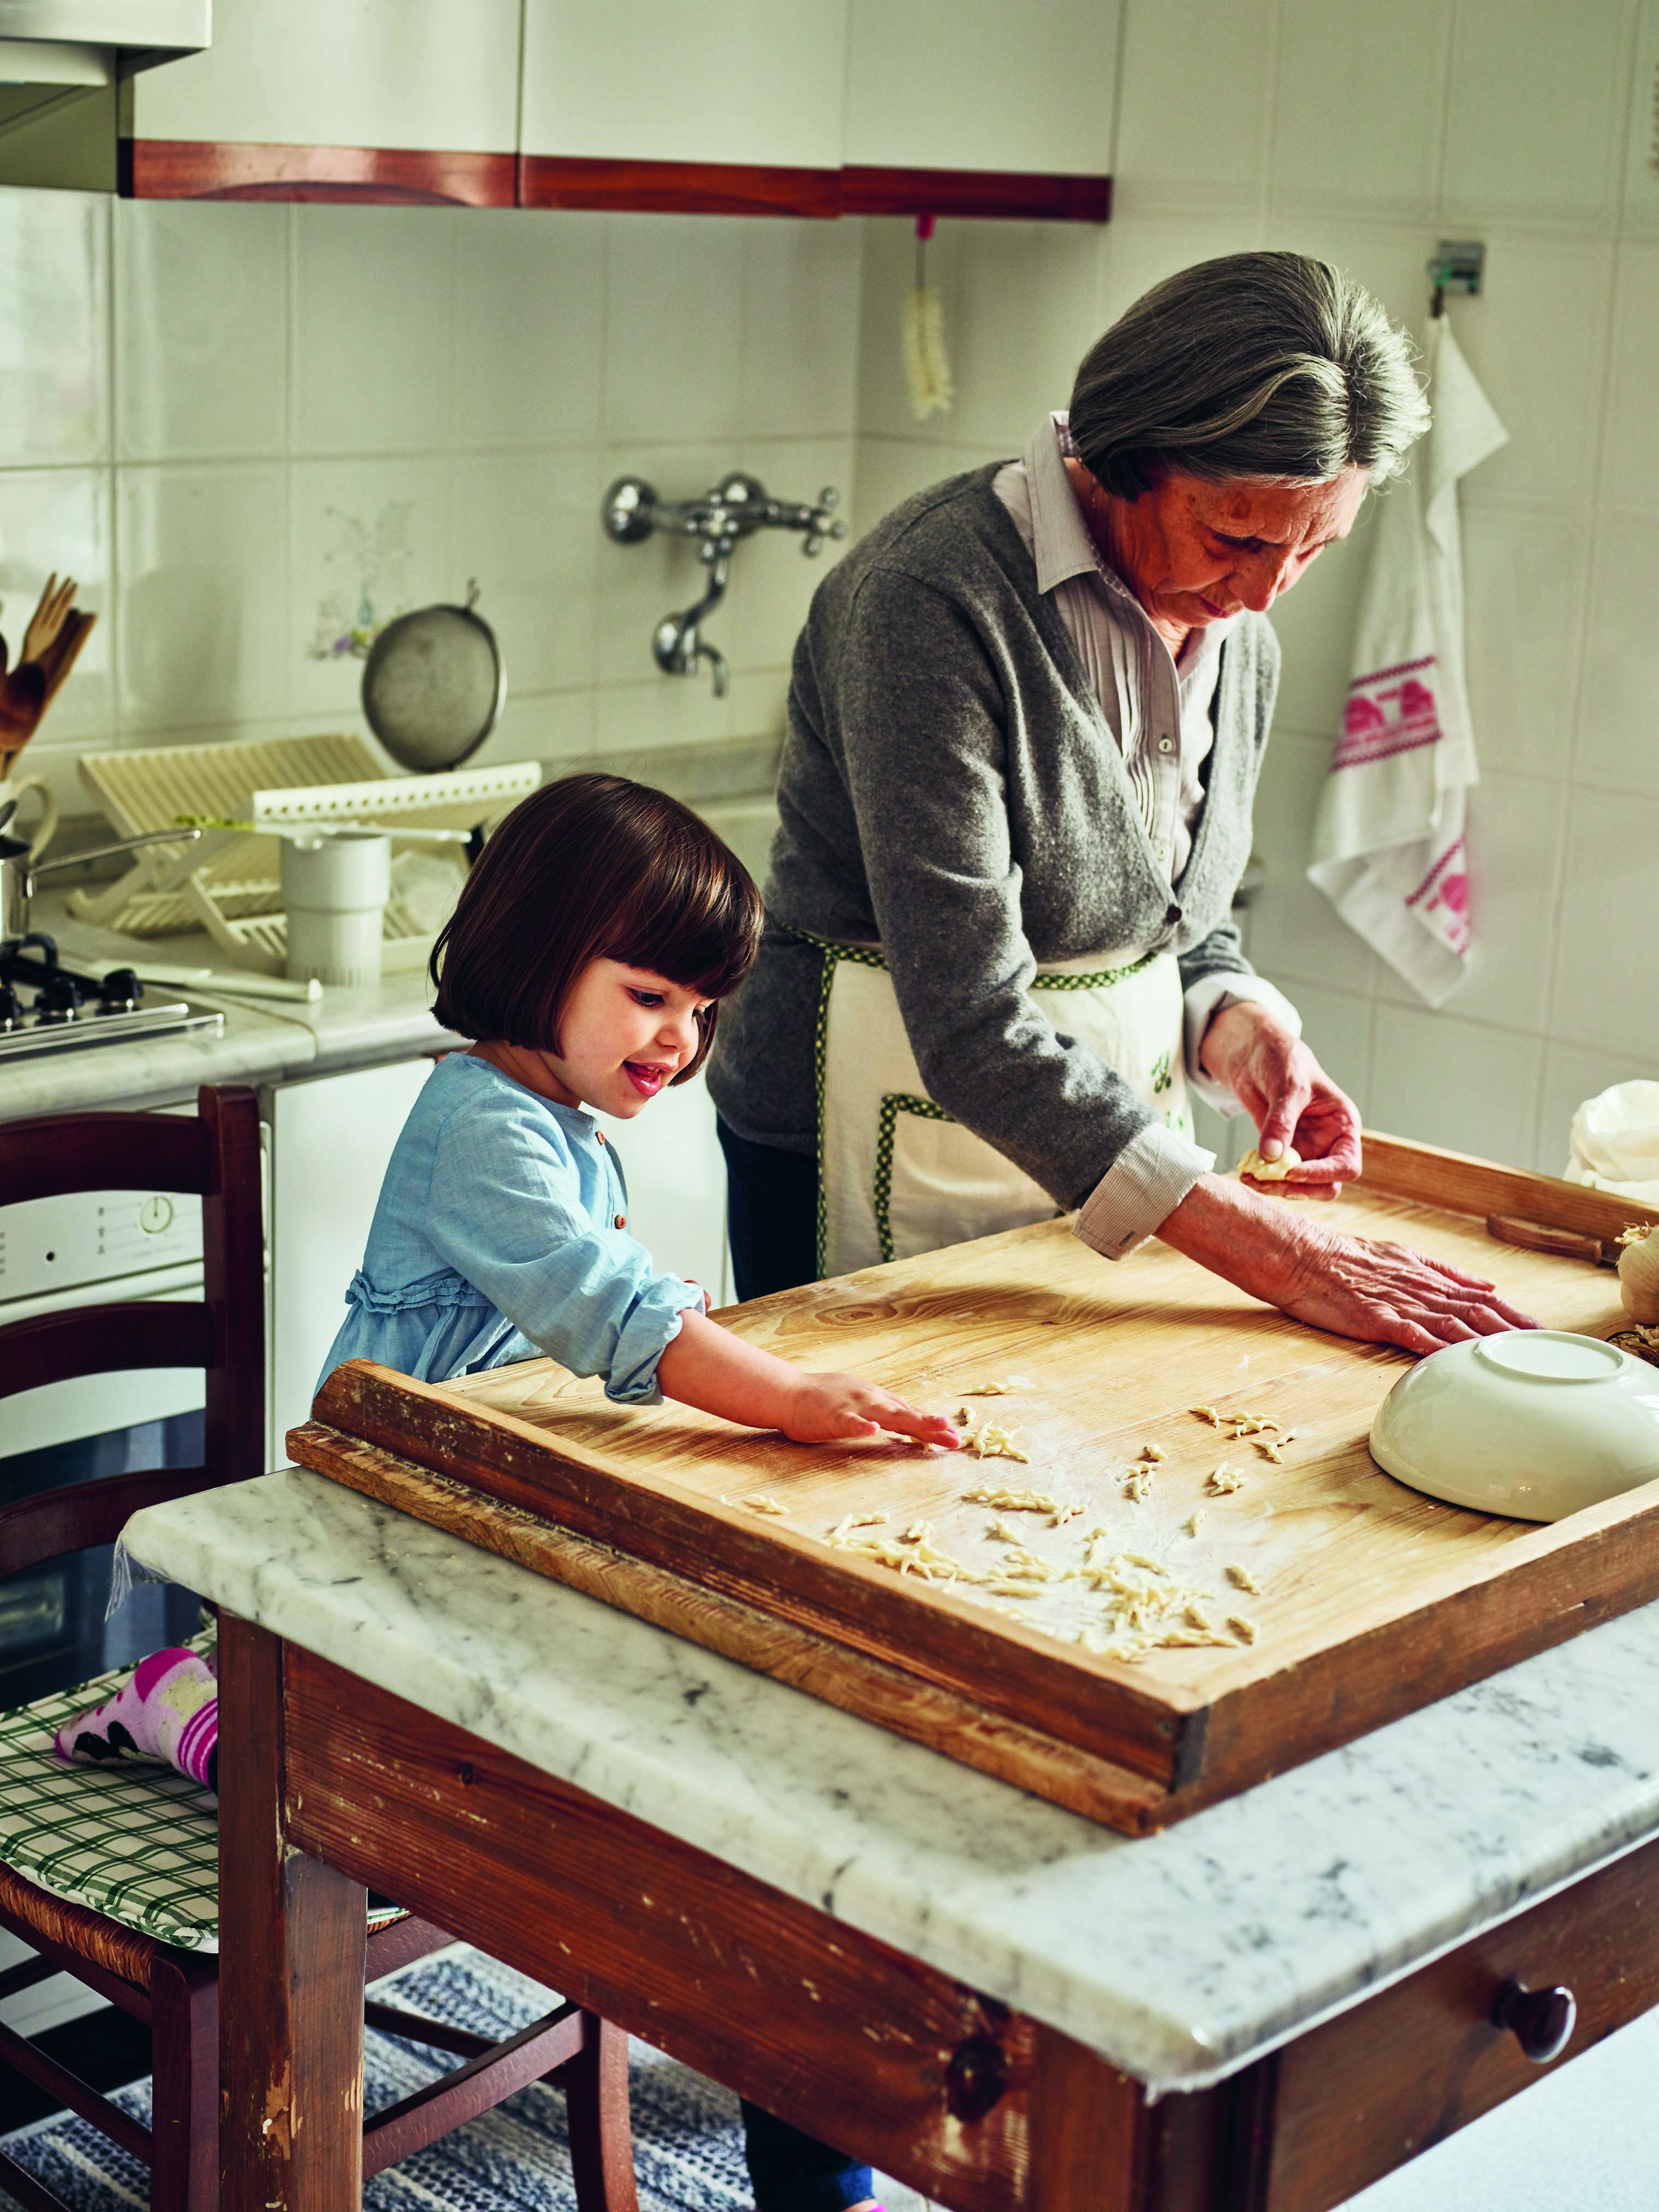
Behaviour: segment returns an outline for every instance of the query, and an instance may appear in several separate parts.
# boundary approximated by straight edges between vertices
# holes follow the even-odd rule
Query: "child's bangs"
[[[605,949],[609,957],[654,973],[713,1000],[729,995],[747,974],[757,947],[763,913],[758,894],[741,864],[706,830],[697,840],[676,841],[678,850],[660,855],[618,916],[615,935]]]

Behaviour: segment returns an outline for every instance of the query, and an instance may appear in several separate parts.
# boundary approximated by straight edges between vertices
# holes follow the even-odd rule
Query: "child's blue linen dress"
[[[544,1099],[481,1059],[457,1051],[439,1062],[417,1097],[390,1160],[361,1267],[346,1293],[347,1313],[317,1386],[343,1361],[365,1358],[422,1381],[436,1382],[546,1353],[580,1376],[605,1375],[607,1397],[629,1404],[658,1402],[657,1363],[686,1310],[703,1309],[702,1291],[680,1278],[655,1271],[649,1255],[623,1226],[629,1210],[621,1169],[589,1114]]]

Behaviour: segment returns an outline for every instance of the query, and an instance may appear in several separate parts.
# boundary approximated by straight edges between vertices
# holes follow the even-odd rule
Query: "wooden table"
[[[337,2212],[359,2202],[363,1885],[370,1882],[484,1949],[964,2212],[1322,2212],[1540,2077],[1516,2037],[1490,2024],[1503,1984],[1573,1984],[1579,2001],[1574,2052],[1659,2002],[1659,1937],[1650,1909],[1659,1843],[1644,1844],[1206,2088],[1159,2097],[1076,2039],[642,1820],[423,1708],[416,1679],[404,1696],[270,1628],[228,1616],[222,1643],[225,2204]],[[212,1498],[140,1516],[137,1556],[162,1568],[206,1567],[167,1534],[212,1515]],[[1644,1613],[1516,1671],[1536,1681],[1596,1638],[1650,1650],[1659,1620]],[[318,1560],[319,1601],[349,1625],[358,1560]],[[998,1784],[963,1776],[1039,1825],[1071,1820]],[[889,1763],[934,1759],[837,1714]],[[755,1697],[819,1714],[814,1702],[731,1669]],[[1180,1835],[1195,1838],[1242,1816],[1238,1806],[1198,1816]],[[1103,1843],[1121,1864],[1181,1844]],[[276,1607],[317,1642],[317,1606]],[[657,1632],[605,1613],[608,1635],[650,1639]],[[589,1601],[551,1589],[547,1599],[568,1610]],[[1304,1791],[1315,1768],[1268,1789]],[[1652,1808],[1622,1839],[1659,1827]]]

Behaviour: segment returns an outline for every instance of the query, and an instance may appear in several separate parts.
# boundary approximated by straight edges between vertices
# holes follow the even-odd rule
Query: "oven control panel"
[[[191,1194],[137,1191],[76,1194],[0,1206],[0,1303],[99,1284],[200,1260],[203,1252],[201,1200]]]

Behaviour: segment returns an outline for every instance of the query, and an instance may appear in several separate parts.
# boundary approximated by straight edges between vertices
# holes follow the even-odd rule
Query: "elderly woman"
[[[1183,270],[1142,297],[1087,353],[1065,414],[1042,422],[1018,459],[951,478],[905,502],[857,545],[817,591],[795,656],[764,939],[757,966],[721,1023],[708,1075],[730,1172],[731,1240],[738,1293],[745,1297],[1077,1209],[1076,1235],[1114,1261],[1152,1236],[1310,1324],[1417,1351],[1524,1322],[1486,1282],[1398,1247],[1340,1236],[1255,1185],[1219,1176],[1191,1134],[1188,1094],[1252,1115],[1277,1190],[1332,1198],[1361,1166],[1357,1111],[1301,1041],[1295,1008],[1244,959],[1230,908],[1251,848],[1251,811],[1276,689],[1279,653],[1266,611],[1354,522],[1367,489],[1395,474],[1428,418],[1405,339],[1369,295],[1323,263],[1279,252],[1226,257]]]

